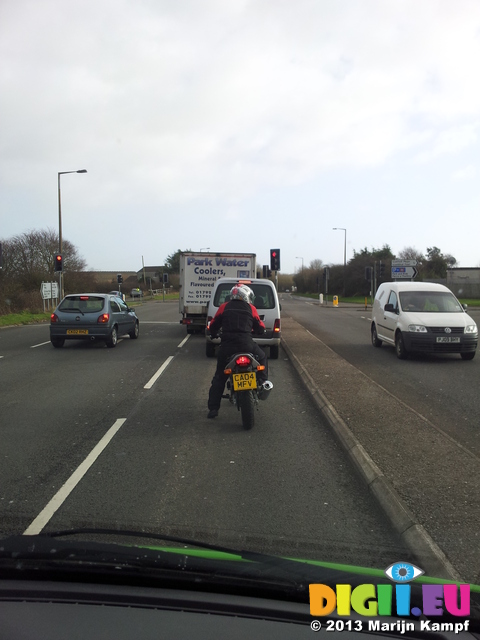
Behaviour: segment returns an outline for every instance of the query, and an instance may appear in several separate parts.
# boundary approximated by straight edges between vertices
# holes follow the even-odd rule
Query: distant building
[[[447,270],[447,279],[446,283],[448,287],[457,297],[468,298],[480,298],[480,268],[452,268]]]
[[[165,270],[165,266],[145,266],[136,273],[138,281],[143,283],[145,278],[145,280],[147,287],[150,287],[150,280],[152,284],[152,286],[162,283],[163,273]]]

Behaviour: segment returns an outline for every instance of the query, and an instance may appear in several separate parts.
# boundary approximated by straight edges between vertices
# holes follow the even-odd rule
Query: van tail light
[[[51,320],[50,318],[51,323],[55,323],[60,321],[59,320],[58,316],[54,313],[51,314]]]
[[[281,330],[280,325],[280,318],[277,318],[275,321],[274,326],[274,330],[273,328],[274,333],[280,333]]]
[[[104,313],[98,317],[97,323],[101,324],[108,323],[110,316],[108,313]]]

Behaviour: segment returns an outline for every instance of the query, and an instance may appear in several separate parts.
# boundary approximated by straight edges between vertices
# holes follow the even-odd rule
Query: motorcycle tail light
[[[97,321],[97,323],[108,323],[109,319],[109,314],[107,313],[103,313],[105,314],[100,315]]]
[[[251,361],[247,356],[239,356],[235,361],[238,366],[246,366],[250,365]]]

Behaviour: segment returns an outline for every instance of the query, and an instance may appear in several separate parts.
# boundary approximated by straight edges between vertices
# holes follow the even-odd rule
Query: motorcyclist
[[[218,354],[216,371],[211,384],[208,401],[208,418],[215,418],[218,414],[222,396],[227,378],[224,369],[230,358],[235,354],[242,351],[250,353],[257,359],[259,363],[265,366],[265,370],[257,372],[257,378],[260,389],[267,378],[267,359],[265,354],[252,338],[252,333],[259,335],[265,333],[265,326],[253,304],[254,296],[253,292],[246,284],[239,284],[232,288],[230,294],[230,300],[222,304],[210,324],[210,333],[212,338],[217,337],[218,332],[222,329],[221,343]]]

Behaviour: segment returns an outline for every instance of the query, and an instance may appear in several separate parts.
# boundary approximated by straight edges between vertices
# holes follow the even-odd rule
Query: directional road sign
[[[417,261],[414,259],[393,259],[391,262],[392,267],[400,266],[401,267],[414,267],[417,265]]]
[[[415,278],[417,274],[417,270],[415,267],[407,266],[392,266],[391,270],[391,274],[392,278],[397,279],[411,279]]]

